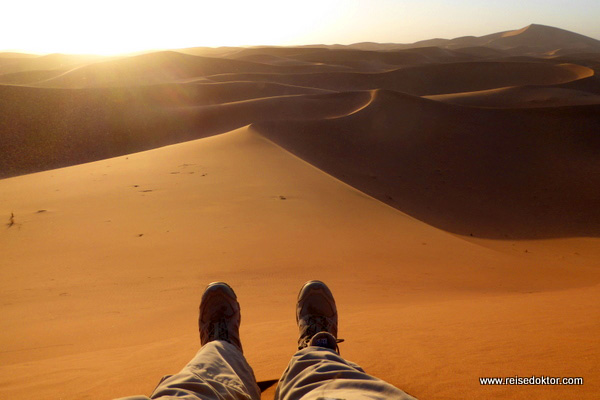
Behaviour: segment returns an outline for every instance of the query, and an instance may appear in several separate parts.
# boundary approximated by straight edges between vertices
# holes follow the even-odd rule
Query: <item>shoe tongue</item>
[[[337,347],[336,339],[330,333],[326,332],[319,332],[312,337],[309,343],[309,346],[325,347],[336,351]]]
[[[313,339],[312,344],[314,346],[325,347],[329,347],[328,344],[328,338],[318,338],[314,340]]]

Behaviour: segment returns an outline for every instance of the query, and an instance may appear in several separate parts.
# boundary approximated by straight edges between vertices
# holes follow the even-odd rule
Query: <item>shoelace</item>
[[[210,340],[222,340],[230,342],[229,337],[229,333],[226,319],[221,319],[216,322],[210,325],[209,331],[209,335]]]
[[[304,348],[308,346],[312,337],[316,334],[324,331],[329,332],[328,327],[334,324],[333,320],[324,316],[312,315],[307,318],[306,324],[301,335],[301,340],[298,347],[299,350]],[[339,355],[339,346],[337,346],[337,343],[341,343],[345,340],[336,338],[336,350]]]

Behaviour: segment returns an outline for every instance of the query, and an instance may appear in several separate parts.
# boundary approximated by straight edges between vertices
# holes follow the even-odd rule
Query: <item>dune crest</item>
[[[600,96],[582,91],[557,87],[540,86],[523,86],[519,87],[511,87],[481,91],[441,95],[425,96],[428,99],[466,106],[494,108],[528,108],[557,107],[598,104],[600,103]]]

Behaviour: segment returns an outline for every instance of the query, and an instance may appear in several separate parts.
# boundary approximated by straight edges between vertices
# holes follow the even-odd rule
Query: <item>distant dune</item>
[[[411,45],[404,45],[403,47],[414,47],[435,46],[456,49],[477,46],[484,46],[489,48],[507,51],[513,54],[538,54],[560,50],[564,52],[600,51],[600,41],[572,32],[548,26],[536,24],[532,24],[521,29],[496,33],[479,37],[470,36],[451,39],[436,39],[417,42]]]
[[[187,79],[212,75],[218,73],[257,72],[298,72],[332,70],[341,69],[333,67],[317,65],[297,65],[282,67],[261,63],[189,55],[171,51],[166,51],[101,62],[90,64],[72,69],[50,80],[38,84],[47,87],[77,88],[111,86],[131,86],[169,82],[175,82]]]
[[[600,78],[598,75],[594,75],[594,76],[587,78],[566,83],[564,84],[558,85],[556,86],[568,89],[572,89],[586,92],[591,93],[600,94]]]
[[[0,58],[10,59],[11,58],[34,58],[37,56],[36,55],[24,53],[14,52],[0,52]]]
[[[51,54],[40,56],[25,55],[18,58],[10,54],[6,56],[0,53],[0,74],[29,71],[50,70],[66,70],[82,64],[97,62],[106,59],[106,57],[81,55]]]
[[[429,99],[455,104],[479,107],[506,108],[554,107],[565,106],[595,104],[600,104],[600,96],[589,92],[555,87],[531,86],[522,86],[518,87],[510,87],[473,92],[457,93],[442,95],[424,96]]]
[[[278,379],[295,347],[297,331],[293,313],[296,291],[305,280],[322,279],[330,285],[338,301],[342,355],[420,399],[496,398],[527,399],[595,399],[600,391],[600,302],[600,48],[596,40],[556,28],[535,25],[479,37],[429,40],[413,44],[365,43],[343,46],[189,48],[116,57],[0,54],[0,231],[0,343],[0,398],[108,398],[149,393],[163,375],[176,372],[197,351],[197,305],[202,289],[213,280],[231,282],[242,302],[244,350],[259,380]],[[481,386],[479,376],[584,376],[583,386]],[[262,398],[273,398],[272,388]]]
[[[262,120],[287,120],[325,118],[348,113],[365,102],[369,95],[365,93],[336,93],[319,96],[302,96],[295,93],[322,93],[322,90],[271,84],[257,84],[249,82],[218,84],[188,84],[147,86],[130,89],[85,89],[77,90],[47,89],[13,86],[0,86],[0,100],[4,101],[0,110],[3,131],[7,132],[0,146],[0,151],[5,155],[0,162],[0,171],[8,175],[54,168],[111,157],[220,133]],[[44,107],[29,109],[31,102],[40,102]]]
[[[501,87],[531,84],[542,85],[563,83],[589,76],[594,73],[591,69],[573,64],[561,64],[522,62],[471,62],[466,63],[431,64],[408,67],[380,73],[348,72],[322,72],[305,74],[231,73],[206,76],[209,80],[222,82],[244,80],[279,83],[312,87],[336,91],[386,89],[417,95],[429,95],[481,90]]]
[[[442,229],[462,234],[496,238],[511,237],[551,237],[567,235],[598,236],[600,215],[595,205],[600,195],[600,187],[589,183],[599,178],[600,138],[597,133],[600,125],[600,105],[526,111],[470,109],[449,106],[395,92],[378,90],[372,93],[373,99],[367,107],[346,117],[316,121],[256,124],[256,129],[298,156],[388,204]]]

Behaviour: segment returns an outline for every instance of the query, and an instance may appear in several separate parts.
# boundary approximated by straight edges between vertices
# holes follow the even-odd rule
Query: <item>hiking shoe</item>
[[[218,340],[226,341],[236,346],[242,351],[242,347],[239,335],[239,328],[241,320],[240,307],[235,293],[231,287],[223,282],[214,282],[209,284],[203,293],[199,309],[199,328],[201,344],[202,346],[211,341]]]
[[[302,349],[310,345],[331,348],[339,352],[337,344],[344,339],[337,339],[338,317],[334,298],[330,290],[323,282],[314,280],[304,284],[299,293],[296,312],[296,317],[299,329],[298,350]],[[330,335],[334,342],[335,346],[331,346],[330,340],[324,340],[323,335],[318,336],[316,341],[312,343],[311,339],[321,332],[326,332]],[[330,339],[328,335],[326,339]]]

